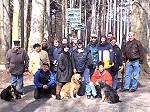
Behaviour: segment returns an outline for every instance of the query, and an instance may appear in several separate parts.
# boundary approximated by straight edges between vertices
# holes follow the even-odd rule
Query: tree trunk
[[[17,0],[12,1],[15,2],[13,4],[14,8],[12,9],[14,9],[13,14],[13,23],[12,36],[12,42],[15,40],[19,40],[19,23],[18,25],[19,21],[19,9],[18,11],[19,7],[19,1]],[[12,45],[13,47],[13,44]]]
[[[24,0],[21,0],[20,3],[20,14],[21,12],[20,17],[20,25],[21,29],[20,34],[21,32],[20,36],[21,34],[21,47],[24,48]]]
[[[29,40],[31,28],[31,22],[32,8],[32,0],[28,0],[27,12],[26,25],[26,37],[25,48],[28,52]]]
[[[149,6],[148,6],[149,4],[147,0],[135,0],[132,6],[133,7],[132,18],[132,22],[131,31],[135,32],[136,34],[136,39],[141,41],[142,44],[144,48],[145,56],[143,57],[146,57],[146,53],[148,52],[148,41],[147,36],[148,38],[147,33],[148,17],[148,12]],[[149,69],[146,63],[146,58],[144,58],[144,63],[142,67],[142,72],[143,70],[148,72]]]
[[[102,0],[102,11],[101,24],[101,35],[106,35],[106,5],[105,7],[106,3],[106,0]]]
[[[32,9],[31,24],[31,31],[29,41],[29,51],[27,52],[31,53],[33,50],[33,45],[36,43],[41,43],[42,38],[43,34],[43,22],[44,6],[44,1],[40,0],[33,0],[32,3]]]
[[[92,19],[91,30],[91,34],[96,34],[96,4],[97,0],[93,0],[92,3]]]

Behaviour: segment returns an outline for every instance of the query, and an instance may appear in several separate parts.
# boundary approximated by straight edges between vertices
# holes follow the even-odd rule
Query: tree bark
[[[33,50],[33,45],[36,43],[41,43],[42,38],[43,34],[43,22],[44,6],[44,1],[42,0],[32,0],[32,9],[31,24],[31,31],[29,41],[29,48],[28,52],[31,53]]]
[[[148,23],[148,14],[149,4],[148,2],[150,1],[144,0],[135,0],[133,4],[132,5],[133,9],[132,14],[132,22],[131,31],[135,32],[136,36],[135,34],[137,40],[140,40],[144,48],[145,55],[144,58],[144,64],[142,66],[142,71],[147,71],[147,72],[149,71],[149,67],[147,66],[146,59],[146,54],[147,54],[149,49],[148,48],[147,28],[149,27],[147,27]]]

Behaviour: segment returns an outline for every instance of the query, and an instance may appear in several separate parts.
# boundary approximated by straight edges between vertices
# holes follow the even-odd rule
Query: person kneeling
[[[98,83],[98,79],[100,79],[107,83],[109,85],[113,84],[112,83],[112,77],[110,73],[106,70],[104,68],[104,62],[100,61],[99,63],[98,61],[98,68],[97,66],[98,70],[96,72],[95,71],[93,75],[92,75],[90,84],[89,84],[91,88],[93,97],[96,98],[97,97],[101,97],[100,88],[101,87],[97,85],[100,85]]]
[[[34,77],[34,81],[33,81],[35,85],[34,96],[35,99],[40,99],[40,97],[42,94],[43,92],[43,95],[47,94],[52,95],[50,94],[55,94],[56,90],[55,78],[53,74],[49,69],[49,64],[47,63],[43,63],[43,65],[42,69],[38,70],[35,74]]]

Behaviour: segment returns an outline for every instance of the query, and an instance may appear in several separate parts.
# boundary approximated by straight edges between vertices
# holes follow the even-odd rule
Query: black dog
[[[113,103],[121,102],[119,99],[119,97],[116,90],[114,89],[105,82],[104,81],[99,79],[98,82],[99,85],[101,89],[102,98],[101,102],[105,102],[103,101],[107,100],[107,102],[112,104]]]
[[[17,88],[11,85],[9,86],[1,92],[1,99],[5,100],[6,101],[11,101],[12,102],[16,100],[14,99],[21,99],[21,95],[19,93],[16,89]]]

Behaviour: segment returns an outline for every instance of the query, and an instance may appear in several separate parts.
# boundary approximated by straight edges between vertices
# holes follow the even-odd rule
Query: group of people
[[[35,85],[34,96],[35,99],[39,99],[42,94],[56,94],[56,99],[61,100],[60,92],[63,85],[71,81],[72,74],[79,73],[81,76],[81,80],[80,87],[78,93],[79,96],[83,96],[86,93],[88,99],[90,99],[92,95],[94,97],[92,98],[101,97],[99,91],[100,87],[98,85],[97,80],[100,79],[104,81],[115,89],[117,88],[118,71],[124,69],[127,61],[128,61],[125,78],[125,85],[123,91],[128,91],[132,92],[136,91],[139,77],[140,67],[143,62],[143,48],[141,42],[135,39],[135,32],[129,32],[128,37],[129,35],[129,40],[126,45],[122,51],[117,43],[117,39],[110,33],[106,36],[100,36],[100,40],[96,34],[91,34],[89,44],[85,47],[82,39],[74,38],[73,44],[69,44],[67,38],[63,38],[61,45],[58,38],[54,38],[53,42],[53,46],[49,48],[47,39],[43,39],[41,43],[37,43],[33,45],[34,50],[29,57],[26,51],[20,48],[20,41],[14,41],[14,48],[10,49],[7,53],[6,58],[6,68],[8,73],[11,73],[12,79],[12,85],[16,87],[17,85],[17,78],[19,82],[19,87],[18,91],[22,94],[24,93],[23,84],[23,72],[28,71],[35,76],[33,81]],[[131,89],[129,90],[132,74],[133,72],[133,80]],[[84,80],[85,84],[83,82],[83,76]]]

